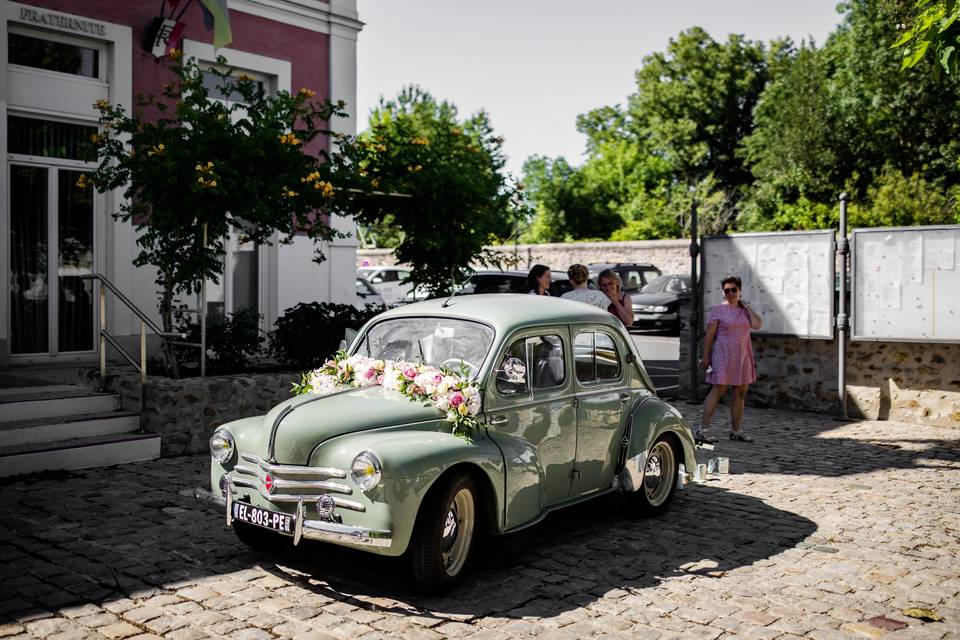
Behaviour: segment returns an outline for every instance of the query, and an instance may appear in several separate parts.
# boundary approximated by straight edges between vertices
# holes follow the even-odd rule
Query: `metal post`
[[[701,253],[698,241],[698,230],[697,226],[698,220],[696,200],[691,204],[690,223],[691,242],[689,248],[689,253],[691,257],[691,283],[692,289],[690,301],[690,381],[691,389],[689,402],[699,402],[698,385],[698,359],[699,317],[698,257]]]
[[[846,282],[848,270],[849,243],[847,237],[847,203],[848,195],[844,192],[839,195],[840,204],[839,237],[836,250],[840,258],[838,314],[836,320],[836,325],[838,332],[838,391],[840,399],[842,417],[848,420],[845,367],[846,361],[846,336],[848,325],[846,290]]]
[[[200,377],[205,377],[205,365],[206,345],[207,329],[206,316],[207,310],[206,279],[204,275],[201,282],[201,288],[199,310],[199,318],[201,334],[200,373]],[[207,223],[203,223],[203,248],[205,252],[207,245]]]
[[[146,337],[146,323],[141,319],[140,326],[140,379],[141,385],[145,384],[147,376],[147,360]]]
[[[107,329],[106,304],[106,292],[105,287],[102,282],[98,282],[100,326],[99,343],[100,373],[100,380],[101,388],[105,388],[106,384],[106,342],[105,333]]]

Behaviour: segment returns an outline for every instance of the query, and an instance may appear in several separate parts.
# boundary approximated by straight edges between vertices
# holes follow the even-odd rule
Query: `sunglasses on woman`
[[[739,288],[735,287],[732,287],[728,288],[724,288],[723,290],[724,294],[733,294],[737,292]]]

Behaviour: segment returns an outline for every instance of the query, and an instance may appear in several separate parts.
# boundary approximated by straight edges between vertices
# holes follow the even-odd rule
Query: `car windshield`
[[[405,317],[384,320],[371,327],[362,338],[356,353],[378,359],[411,361],[439,367],[447,367],[459,373],[462,362],[470,377],[477,374],[494,340],[494,329],[480,323],[456,319],[432,317]]]
[[[667,276],[662,276],[654,279],[644,286],[641,291],[645,293],[659,292],[663,291],[667,283],[670,278]]]

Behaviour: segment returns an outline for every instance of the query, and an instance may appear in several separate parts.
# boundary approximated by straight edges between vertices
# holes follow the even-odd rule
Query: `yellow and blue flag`
[[[214,30],[213,43],[215,50],[223,47],[232,42],[232,34],[227,4],[227,0],[200,0],[201,8],[203,12],[205,27],[209,30]]]

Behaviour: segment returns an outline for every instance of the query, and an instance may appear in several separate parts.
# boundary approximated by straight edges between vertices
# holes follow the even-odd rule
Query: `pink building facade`
[[[152,55],[147,34],[160,6],[156,0],[27,0],[0,4],[0,147],[5,151],[0,190],[0,367],[34,364],[96,361],[98,354],[98,333],[102,315],[97,302],[97,283],[81,276],[95,273],[105,276],[141,310],[158,319],[156,289],[152,269],[132,266],[137,251],[134,225],[113,220],[121,194],[95,194],[75,188],[77,176],[89,168],[78,151],[98,125],[93,103],[102,99],[131,108],[139,95],[156,94],[173,78],[164,61]],[[312,89],[318,97],[346,101],[349,118],[337,118],[331,125],[340,133],[356,133],[356,40],[361,27],[353,0],[229,0],[233,42],[215,51],[197,2],[190,3],[180,19],[184,27],[177,46],[203,65],[223,55],[231,66],[263,82],[270,91]],[[304,300],[350,301],[355,296],[355,242],[352,236],[321,247],[328,260],[319,266],[311,260],[315,246],[304,236],[291,245],[256,246],[231,237],[221,284],[210,284],[206,309],[213,315],[229,313],[241,307],[257,310],[268,330],[284,309]],[[112,334],[133,342],[141,322],[110,295],[104,315]],[[348,232],[353,228],[348,220],[334,219],[334,225]]]

